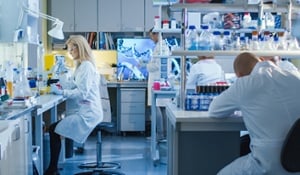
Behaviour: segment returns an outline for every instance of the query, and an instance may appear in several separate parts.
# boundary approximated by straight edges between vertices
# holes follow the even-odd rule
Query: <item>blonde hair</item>
[[[77,48],[78,52],[78,56],[76,66],[77,68],[81,63],[83,61],[90,61],[94,66],[95,64],[95,62],[94,57],[92,53],[92,50],[86,39],[81,35],[71,35],[67,41],[66,40],[66,45],[71,44]]]

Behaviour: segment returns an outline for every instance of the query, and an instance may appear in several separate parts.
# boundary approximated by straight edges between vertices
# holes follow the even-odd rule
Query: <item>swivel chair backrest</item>
[[[296,120],[296,121],[291,128],[288,133],[285,139],[285,141],[282,147],[281,154],[281,163],[284,168],[289,172],[300,172],[300,118]]]
[[[101,122],[111,122],[111,109],[109,95],[108,93],[107,82],[104,76],[102,75],[100,75],[100,80],[99,87],[101,99],[103,112],[103,121]]]

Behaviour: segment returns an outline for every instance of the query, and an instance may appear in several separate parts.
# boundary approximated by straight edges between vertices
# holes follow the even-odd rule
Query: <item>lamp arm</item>
[[[24,8],[24,12],[25,11],[28,13],[32,13],[42,18],[47,19],[54,22],[59,21],[61,21],[59,19],[49,15],[42,13],[38,11],[36,11],[26,7],[22,7]]]

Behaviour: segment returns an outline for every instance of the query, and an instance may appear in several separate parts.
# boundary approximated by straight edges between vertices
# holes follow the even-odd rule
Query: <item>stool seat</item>
[[[97,130],[103,130],[108,131],[106,130],[113,129],[115,127],[114,123],[110,122],[102,122],[98,124],[95,129],[95,130],[99,131]]]

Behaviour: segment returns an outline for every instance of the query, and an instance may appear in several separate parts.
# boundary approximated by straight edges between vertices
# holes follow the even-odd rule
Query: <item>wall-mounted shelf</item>
[[[169,8],[173,11],[180,11],[184,8],[187,8],[189,12],[190,11],[195,11],[205,13],[219,11],[217,12],[230,13],[239,12],[243,12],[247,11],[248,12],[259,12],[259,4],[252,4],[250,5],[246,3],[241,3],[244,1],[240,1],[238,2],[233,4],[215,3],[198,3],[178,4],[174,4]],[[287,13],[288,11],[288,7],[287,9],[288,4],[263,4],[262,8],[264,9],[264,12],[276,12]],[[295,4],[295,6],[293,3],[292,10],[294,12],[298,12],[300,8],[300,6]]]
[[[279,56],[293,58],[300,58],[300,50],[279,51],[277,50],[258,50],[260,51],[254,50],[249,50],[231,51],[220,51],[222,50],[214,51],[200,51],[178,50],[174,50],[171,55],[174,56],[205,56],[209,55],[216,56],[236,56],[241,53],[244,52],[250,52],[258,56]]]
[[[154,32],[169,33],[179,33],[177,34],[181,33],[181,29],[180,28],[172,29],[165,29],[159,28],[161,29],[154,28],[153,31]]]
[[[233,31],[237,33],[251,33],[251,32],[256,30],[257,31],[258,29],[242,28],[240,29],[212,29],[210,30],[211,32],[218,31],[222,32],[227,31]],[[182,30],[178,28],[176,29],[153,29],[153,32],[160,32],[165,34],[166,33],[180,34]],[[263,32],[265,31],[276,32],[285,32],[286,30],[287,29],[277,28],[279,29],[276,28],[272,29],[264,29],[260,30]],[[199,32],[201,32],[201,29],[196,30]]]

